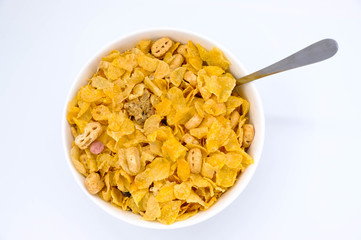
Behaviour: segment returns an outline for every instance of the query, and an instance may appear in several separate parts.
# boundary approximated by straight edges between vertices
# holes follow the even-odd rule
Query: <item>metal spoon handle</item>
[[[309,46],[269,66],[258,71],[243,77],[237,80],[237,85],[247,83],[254,80],[277,73],[300,67],[304,66],[325,60],[335,55],[338,49],[338,45],[336,41],[332,39],[324,39]]]

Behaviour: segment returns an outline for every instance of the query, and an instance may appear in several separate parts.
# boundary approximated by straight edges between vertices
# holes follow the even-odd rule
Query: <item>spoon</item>
[[[332,39],[323,39],[283,59],[271,65],[253,73],[245,76],[237,80],[237,85],[244,84],[255,80],[261,78],[274,74],[296,68],[319,62],[327,59],[335,55],[338,50],[338,45],[336,41]]]

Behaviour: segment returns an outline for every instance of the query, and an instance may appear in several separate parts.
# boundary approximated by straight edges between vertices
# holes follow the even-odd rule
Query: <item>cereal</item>
[[[237,125],[239,121],[240,117],[240,115],[238,111],[233,111],[230,117],[231,128],[234,129]]]
[[[85,149],[102,133],[102,125],[97,122],[90,122],[92,123],[88,123],[84,129],[84,133],[77,136],[75,140],[75,144],[81,149]]]
[[[190,166],[190,169],[192,173],[200,173],[202,166],[202,155],[201,150],[197,148],[194,148],[189,151],[187,156],[187,160]]]
[[[151,50],[152,54],[156,57],[158,58],[161,57],[172,47],[173,43],[170,39],[165,37],[158,40],[152,45]]]
[[[197,83],[197,77],[192,71],[188,71],[186,72],[185,72],[184,76],[184,80],[185,80],[190,83],[193,87],[195,87]]]
[[[98,141],[94,141],[90,146],[90,149],[91,153],[96,154],[97,154],[101,153],[104,149],[104,144]]]
[[[102,58],[96,71],[88,81],[87,85],[81,87],[75,97],[69,102],[67,117],[74,140],[70,155],[74,168],[85,177],[85,186],[91,194],[96,194],[102,199],[124,210],[128,210],[148,221],[157,221],[164,224],[185,220],[201,211],[208,209],[236,182],[237,178],[254,160],[245,151],[251,144],[255,134],[253,125],[248,123],[249,102],[234,92],[236,80],[229,71],[229,62],[218,48],[208,50],[190,41],[182,44],[165,37],[155,41],[143,39],[134,48],[122,53],[115,50]]]
[[[140,168],[140,158],[138,149],[135,147],[129,147],[131,148],[127,148],[125,152],[128,168],[130,173],[132,174],[136,174],[139,172]]]
[[[184,60],[183,56],[180,54],[175,54],[172,61],[171,62],[169,66],[170,69],[173,70],[180,67],[183,64]]]
[[[248,148],[251,144],[253,140],[254,136],[254,129],[253,125],[249,124],[245,124],[242,126],[243,130],[243,144],[244,148]]]
[[[191,119],[187,121],[185,125],[184,125],[186,129],[190,129],[188,130],[198,127],[200,125],[203,119],[203,117],[201,117],[197,114],[195,114]]]
[[[104,186],[104,182],[101,179],[99,174],[96,173],[92,173],[88,175],[85,180],[85,185],[89,192],[89,193],[94,194],[98,193]]]

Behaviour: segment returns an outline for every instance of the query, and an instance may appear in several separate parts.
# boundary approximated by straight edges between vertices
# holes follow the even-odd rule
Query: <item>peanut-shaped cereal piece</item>
[[[176,51],[177,53],[182,55],[182,56],[186,58],[187,56],[187,45],[180,45],[177,49]]]
[[[195,114],[184,126],[186,127],[184,128],[191,129],[198,127],[201,123],[203,119],[202,117],[201,117],[197,114]]]
[[[235,125],[236,127],[239,121],[240,117],[240,116],[239,112],[236,110],[234,110],[231,115],[230,118],[231,125],[231,129],[234,129]]]
[[[173,57],[173,59],[169,65],[170,72],[171,71],[172,71],[179,67],[181,67],[184,61],[184,57],[180,54],[175,54]]]
[[[173,43],[169,38],[165,37],[160,39],[159,39],[155,42],[154,43],[151,48],[151,51],[154,56],[158,58],[162,57],[168,50],[172,47]]]
[[[200,149],[198,148],[192,148],[188,153],[187,158],[188,164],[189,162],[191,172],[196,174],[201,172],[202,166],[202,154]]]
[[[104,183],[102,179],[101,181],[100,175],[97,173],[93,172],[88,175],[85,180],[85,185],[90,194],[96,194],[100,191],[101,191],[104,186]]]
[[[127,163],[129,171],[132,174],[137,174],[140,170],[141,165],[140,160],[140,155],[139,150],[135,147],[129,147],[131,148],[127,148],[125,152],[126,158]]]
[[[183,134],[182,140],[187,144],[192,144],[197,145],[199,144],[198,140],[197,140],[192,136],[188,133],[187,132],[184,136]]]
[[[90,122],[92,123],[88,123],[84,129],[84,133],[79,135],[75,138],[75,143],[80,149],[84,149],[88,148],[90,144],[94,141],[101,135],[102,131],[102,127],[100,123],[96,122]]]
[[[243,130],[243,147],[248,148],[251,144],[253,140],[255,132],[254,133],[254,128],[252,124],[245,124],[242,126]]]
[[[186,71],[183,78],[188,82],[194,87],[197,85],[197,76],[191,71]]]

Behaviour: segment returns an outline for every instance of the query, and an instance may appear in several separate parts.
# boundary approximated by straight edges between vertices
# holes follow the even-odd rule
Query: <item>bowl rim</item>
[[[69,101],[74,97],[74,93],[79,89],[75,89],[78,84],[83,80],[81,77],[90,67],[94,61],[105,54],[110,47],[129,38],[148,33],[153,34],[157,32],[169,32],[181,34],[190,35],[195,38],[201,39],[221,49],[227,57],[232,59],[231,63],[233,66],[237,66],[244,74],[247,74],[247,70],[234,54],[218,42],[198,33],[184,29],[167,27],[165,28],[150,28],[142,29],[125,34],[123,34],[106,44],[93,54],[91,58],[85,62],[71,84],[65,99],[65,102],[62,113],[62,125],[61,129],[62,133],[62,141],[65,157],[71,172],[78,185],[86,195],[90,198],[93,203],[112,216],[127,223],[140,227],[151,229],[177,229],[191,226],[208,220],[224,210],[227,207],[233,203],[236,198],[240,196],[253,177],[259,163],[262,153],[264,143],[265,129],[265,123],[263,107],[261,98],[254,83],[247,83],[247,86],[251,88],[253,97],[257,102],[257,108],[259,124],[256,131],[259,136],[259,143],[255,151],[257,155],[253,157],[255,161],[246,171],[252,166],[252,172],[250,169],[246,180],[243,180],[242,185],[235,194],[227,196],[223,201],[224,203],[215,207],[215,205],[203,212],[204,213],[201,217],[195,218],[193,217],[184,221],[174,223],[170,225],[162,224],[158,222],[151,222],[142,220],[138,218],[136,221],[127,217],[121,217],[113,211],[106,207],[106,204],[111,204],[102,200],[105,204],[101,204],[95,199],[100,197],[91,195],[90,195],[83,184],[77,177],[79,174],[74,167],[70,158],[70,152],[67,146],[67,137],[66,130],[68,125],[67,118],[67,110]],[[172,38],[171,34],[167,36]]]

